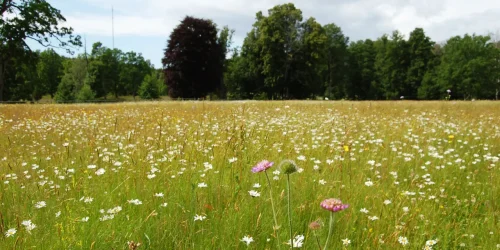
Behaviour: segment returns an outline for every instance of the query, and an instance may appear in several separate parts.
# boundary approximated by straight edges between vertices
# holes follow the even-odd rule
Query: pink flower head
[[[254,173],[266,171],[269,168],[274,164],[274,162],[270,162],[266,160],[260,161],[257,165],[252,168],[252,172]]]
[[[332,212],[338,212],[348,208],[350,206],[347,204],[343,204],[341,200],[333,198],[329,198],[321,202],[321,207]]]

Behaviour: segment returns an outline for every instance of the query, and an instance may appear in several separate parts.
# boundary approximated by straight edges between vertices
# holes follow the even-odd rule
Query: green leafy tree
[[[434,59],[432,49],[433,51],[434,42],[432,42],[430,38],[426,36],[422,28],[417,28],[411,32],[408,42],[408,47],[409,65],[407,73],[406,83],[400,94],[406,97],[416,98],[418,94],[418,90],[422,84],[425,74],[432,69],[428,68],[434,64],[428,65]]]
[[[156,69],[155,71],[158,77],[158,81],[157,81],[159,93],[160,96],[164,96],[168,95],[168,89],[166,84],[165,86],[165,81],[163,71],[162,69]]]
[[[257,20],[252,29],[247,35],[240,50],[234,48],[232,57],[228,62],[228,69],[225,74],[226,82],[225,82],[228,92],[228,97],[235,99],[254,99],[256,95],[260,95],[262,93],[267,93],[264,85],[263,62],[261,55],[262,45],[258,41],[258,37],[260,36],[259,21],[262,17],[257,14]]]
[[[443,93],[449,88],[452,92],[452,96],[456,98],[470,99],[481,98],[494,98],[498,79],[496,73],[493,73],[497,67],[497,51],[489,36],[466,35],[462,37],[457,36],[449,39],[443,49],[444,51],[438,73],[438,83],[440,92]]]
[[[89,61],[88,71],[91,76],[91,82],[89,83],[95,92],[97,97],[102,97],[107,98],[107,94],[113,94],[117,99],[119,95],[126,93],[126,87],[122,85],[123,81],[120,81],[120,62],[123,53],[117,49],[113,50],[103,46],[100,42],[93,43],[93,46]]]
[[[123,54],[120,61],[119,77],[120,85],[123,89],[123,94],[131,95],[135,98],[138,94],[138,91],[141,84],[146,75],[150,74],[152,72],[153,68],[149,60],[145,60],[143,56],[134,52],[128,52]]]
[[[409,59],[408,46],[407,41],[404,40],[402,35],[398,31],[394,31],[390,38],[386,35],[383,36],[376,41],[375,46],[377,50],[377,55],[375,65],[378,80],[377,87],[379,88],[385,99],[398,99],[403,94],[404,88],[404,84],[407,78],[407,73],[410,60]]]
[[[62,79],[60,85],[59,83],[58,88],[54,97],[54,101],[61,103],[72,102],[76,99],[75,92],[75,85],[71,75],[67,74],[65,74]]]
[[[88,83],[85,83],[82,87],[78,92],[76,96],[76,100],[81,101],[90,101],[95,99],[95,92],[93,91]]]
[[[152,73],[147,75],[146,76],[140,87],[139,92],[141,99],[145,99],[149,100],[154,99],[158,99],[160,95],[160,91],[159,86],[161,83],[156,73]]]
[[[303,99],[308,97],[312,98],[317,95],[323,95],[324,91],[323,84],[321,77],[321,71],[323,59],[324,48],[327,40],[327,36],[322,26],[313,18],[309,18],[298,27],[299,36],[295,53],[291,60],[290,68],[288,71],[288,79],[285,84],[288,91],[285,97]]]
[[[33,62],[27,63],[22,59],[17,61],[21,64],[15,65],[16,71],[15,80],[15,84],[11,84],[10,87],[11,96],[10,97],[11,100],[28,100],[34,102],[40,100],[45,92],[44,90],[44,86],[42,85],[36,70],[36,61],[39,60],[39,53],[37,52],[30,56],[32,61]],[[32,52],[25,51],[30,54]]]
[[[64,59],[52,49],[48,49],[40,53],[39,60],[37,64],[37,70],[39,79],[44,88],[44,92],[51,95],[53,99],[55,93],[64,73],[63,61]]]
[[[234,49],[232,57],[227,61],[227,69],[224,74],[224,82],[227,93],[227,99],[249,99],[253,98],[253,92],[255,92],[255,87],[250,87],[251,83],[255,73],[250,69],[249,62],[249,58],[242,56],[238,49]]]
[[[68,59],[63,62],[64,68],[64,74],[59,85],[54,97],[55,101],[60,102],[70,102],[75,101],[78,94],[85,84],[88,84],[90,75],[88,75],[87,70],[87,64],[85,59],[81,55],[76,58],[72,59]]]
[[[6,81],[6,70],[9,64],[13,63],[14,58],[22,58],[17,55],[24,53],[23,50],[31,50],[25,40],[34,40],[39,44],[46,47],[59,47],[80,46],[81,42],[79,37],[72,37],[73,29],[66,27],[62,27],[60,24],[66,21],[58,9],[54,8],[46,0],[3,0],[0,4],[0,101],[4,100],[3,95],[5,91]]]
[[[227,54],[231,47],[232,43],[232,38],[235,31],[231,29],[230,30],[228,26],[224,26],[219,32],[218,36],[217,41],[219,52],[218,54],[220,62],[219,63],[220,68],[218,70],[218,78],[220,79],[220,83],[218,85],[218,94],[219,98],[225,99],[227,91],[226,89],[226,85],[224,82],[225,79],[224,74],[228,69],[228,63]]]
[[[324,28],[326,36],[325,53],[323,53],[324,59],[322,75],[323,75],[323,80],[325,84],[325,96],[331,99],[340,98],[348,96],[354,96],[353,89],[349,86],[347,81],[348,77],[347,63],[348,57],[348,49],[349,38],[344,35],[340,27],[339,27],[334,24],[326,24]]]
[[[375,67],[375,61],[377,56],[377,52],[373,41],[369,39],[352,43],[351,43],[348,49],[349,57],[349,78],[350,96],[355,99],[367,100],[368,99],[380,99],[382,95],[379,90]]]
[[[269,10],[267,17],[263,16],[261,12],[257,13],[257,26],[260,34],[257,41],[260,45],[261,51],[260,55],[262,60],[263,66],[262,72],[264,76],[264,86],[269,98],[288,98],[289,94],[289,90],[288,83],[289,83],[292,64],[295,59],[296,53],[300,49],[299,36],[299,28],[303,18],[301,10],[296,8],[293,4],[289,3],[288,4],[278,5]]]
[[[436,44],[433,46],[432,53],[433,55],[431,60],[429,61],[427,70],[422,81],[422,85],[418,88],[418,98],[427,100],[432,99],[442,99],[448,96],[445,87],[440,87],[438,81],[439,66],[441,62],[441,58],[444,52],[440,44]]]

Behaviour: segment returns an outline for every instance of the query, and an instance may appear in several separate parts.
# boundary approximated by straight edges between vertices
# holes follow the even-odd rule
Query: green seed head
[[[292,161],[287,160],[283,162],[282,165],[283,172],[288,175],[295,173],[298,169],[296,165],[296,164]]]

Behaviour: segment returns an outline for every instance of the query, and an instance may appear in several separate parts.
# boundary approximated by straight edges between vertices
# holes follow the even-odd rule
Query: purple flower
[[[266,160],[260,161],[257,165],[252,168],[252,172],[254,173],[266,171],[269,168],[274,164],[274,162],[270,162]]]
[[[347,204],[343,204],[341,200],[333,198],[329,198],[331,199],[327,199],[321,202],[321,207],[332,212],[338,212],[348,208],[350,206]]]

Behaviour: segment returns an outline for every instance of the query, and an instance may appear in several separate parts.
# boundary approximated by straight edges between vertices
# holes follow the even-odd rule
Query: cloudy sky
[[[297,8],[302,10],[304,18],[315,17],[321,24],[334,23],[340,26],[351,41],[369,38],[373,39],[397,29],[407,36],[416,27],[422,27],[433,40],[443,42],[451,36],[475,33],[482,35],[490,33],[500,32],[500,0],[331,0],[302,0],[288,1],[266,0],[119,0],[48,0],[52,5],[60,10],[67,20],[67,24],[73,27],[76,33],[86,37],[88,49],[95,41],[101,41],[105,46],[112,47],[111,7],[114,7],[115,27],[115,47],[125,51],[132,51],[140,52],[156,66],[160,67],[162,54],[168,37],[173,28],[187,15],[214,20],[220,26],[228,25],[235,30],[235,45],[240,45],[253,24],[256,12],[261,11],[267,15],[267,10],[278,4],[293,2]]]

